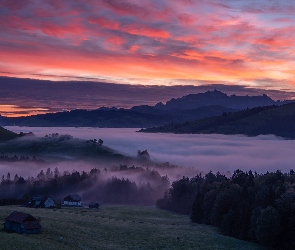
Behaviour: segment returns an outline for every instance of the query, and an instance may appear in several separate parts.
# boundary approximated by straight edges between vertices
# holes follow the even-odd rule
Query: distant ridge
[[[208,91],[204,93],[195,94],[191,94],[175,99],[173,98],[164,105],[163,103],[159,103],[155,105],[155,108],[165,110],[177,109],[175,110],[186,109],[184,110],[196,108],[203,106],[216,105],[224,106],[228,108],[237,109],[242,110],[240,109],[251,108],[261,106],[267,106],[275,104],[280,105],[285,104],[287,101],[280,102],[282,101],[275,101],[271,99],[271,98],[264,94],[260,96],[241,96],[233,95],[229,96],[226,94],[217,90],[212,91]]]
[[[158,127],[143,129],[139,132],[148,132],[155,133],[159,132],[164,133],[191,134],[210,134],[214,133],[219,134],[241,134],[250,136],[265,135],[271,134],[291,139],[295,139],[295,103],[291,103],[280,106],[275,105],[262,107],[257,107],[233,113],[224,113],[220,116],[212,117],[194,121],[189,121],[177,124],[173,123]]]
[[[261,106],[282,105],[291,101],[275,101],[266,95],[256,96],[244,96],[228,95],[219,91],[215,90],[203,93],[186,95],[180,98],[173,98],[165,103],[158,103],[154,106],[142,105],[133,107],[129,109],[118,108],[112,107],[113,108],[104,107],[94,110],[75,110],[63,112],[43,114],[26,117],[10,118],[0,116],[0,125],[5,126],[11,125],[24,126],[44,126],[48,127],[53,126],[84,127],[134,128],[144,128],[164,125],[171,122],[178,123],[220,115],[225,112],[235,112],[243,109]]]

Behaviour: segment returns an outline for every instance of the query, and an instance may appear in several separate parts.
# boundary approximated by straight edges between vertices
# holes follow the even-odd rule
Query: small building
[[[54,208],[55,206],[55,202],[51,197],[41,196],[36,196],[35,198],[34,196],[28,204],[29,207],[40,208]]]
[[[41,232],[41,226],[38,220],[34,217],[32,215],[20,212],[14,211],[7,217],[5,222],[4,225],[4,229],[11,232],[16,232],[22,234],[37,234]]]
[[[81,197],[77,194],[70,194],[64,198],[63,205],[68,206],[82,206],[83,202],[82,204]]]
[[[89,204],[89,208],[94,208],[98,209],[100,204],[96,202],[92,202]]]
[[[45,197],[43,201],[42,199],[41,207],[48,208],[54,208],[55,206],[55,201],[50,197]]]

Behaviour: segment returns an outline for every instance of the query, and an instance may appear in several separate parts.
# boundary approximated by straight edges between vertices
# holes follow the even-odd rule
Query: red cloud
[[[121,30],[127,33],[135,35],[150,37],[157,38],[169,38],[170,36],[169,32],[165,30],[153,28],[145,26],[145,27],[139,25],[135,25],[127,25],[123,27],[122,28]]]
[[[177,16],[178,20],[185,24],[192,24],[196,19],[197,18],[193,16],[186,13],[182,13],[184,14],[181,14]]]
[[[290,13],[295,9],[281,2],[276,8],[269,3],[242,6],[234,5],[227,1],[225,6],[221,1],[214,0],[209,3],[205,1],[167,0],[149,1],[119,0],[86,1],[80,0],[48,1],[25,0],[21,1],[2,1],[0,16],[0,40],[1,60],[0,71],[9,68],[11,72],[24,71],[37,74],[41,72],[66,72],[72,74],[90,75],[124,79],[133,78],[153,79],[157,78],[166,79],[169,83],[172,79],[226,81],[251,81],[265,75],[276,80],[281,77],[286,82],[294,77],[294,66],[295,56],[294,49],[295,25],[293,17]]]
[[[116,30],[119,29],[120,23],[114,20],[109,19],[102,17],[90,17],[89,20],[90,23],[99,25],[100,26],[104,28]]]

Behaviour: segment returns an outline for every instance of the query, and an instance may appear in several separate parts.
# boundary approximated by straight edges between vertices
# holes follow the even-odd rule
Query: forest
[[[289,173],[283,173],[279,171],[260,174],[250,171],[235,170],[231,177],[218,172],[216,174],[211,171],[206,174],[189,175],[193,178],[179,176],[171,181],[165,173],[181,172],[182,168],[166,163],[151,168],[146,166],[128,166],[124,164],[116,165],[108,169],[93,168],[89,171],[62,171],[57,168],[41,170],[36,176],[25,178],[17,174],[13,176],[9,173],[2,175],[0,187],[0,205],[24,204],[35,196],[51,196],[54,200],[59,202],[70,193],[78,193],[82,198],[84,204],[95,201],[105,204],[150,205],[156,204],[158,208],[190,216],[191,222],[196,223],[217,226],[225,235],[279,249],[295,249],[295,172],[291,169]],[[0,158],[12,161],[43,161],[39,159],[25,157],[21,158],[2,156]],[[43,162],[43,167],[47,165]]]
[[[112,169],[104,169],[102,170],[94,168],[88,172],[84,171],[80,172],[74,170],[71,172],[65,170],[62,174],[57,167],[53,171],[48,167],[46,171],[42,170],[34,177],[29,177],[25,179],[17,174],[13,176],[8,172],[6,176],[2,175],[0,187],[0,205],[18,204],[22,204],[28,201],[34,196],[50,196],[57,201],[62,201],[64,197],[70,193],[79,193],[84,203],[95,201],[108,204],[154,205],[157,199],[159,199],[170,185],[168,176],[161,176],[157,170],[148,168],[123,165],[118,166],[113,166]],[[123,178],[127,174],[131,178]]]
[[[158,208],[189,215],[192,222],[217,226],[226,235],[240,239],[259,243],[266,246],[281,249],[295,249],[295,177],[293,169],[287,175],[279,171],[262,174],[253,173],[252,171],[244,172],[240,170],[236,170],[230,178],[218,173],[214,174],[210,172],[203,176],[201,174],[191,178],[184,177],[181,179],[172,183],[171,187],[165,193],[164,197],[158,200],[156,204]]]

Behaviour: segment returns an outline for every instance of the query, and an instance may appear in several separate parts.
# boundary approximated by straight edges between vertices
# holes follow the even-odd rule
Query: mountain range
[[[187,95],[180,98],[173,98],[165,103],[160,102],[153,106],[143,105],[139,106],[135,106],[129,109],[101,107],[95,110],[76,110],[54,113],[43,114],[24,117],[15,117],[11,118],[0,116],[0,126],[7,126],[16,125],[19,126],[44,126],[48,127],[53,126],[84,127],[140,128],[144,128],[164,125],[170,123],[180,123],[200,119],[207,117],[217,116],[223,114],[224,112],[229,113],[253,107],[275,105],[283,105],[292,101],[275,101],[266,95],[256,96],[246,96],[228,95],[219,91],[216,90],[212,91],[208,91],[204,93],[192,94]]]

